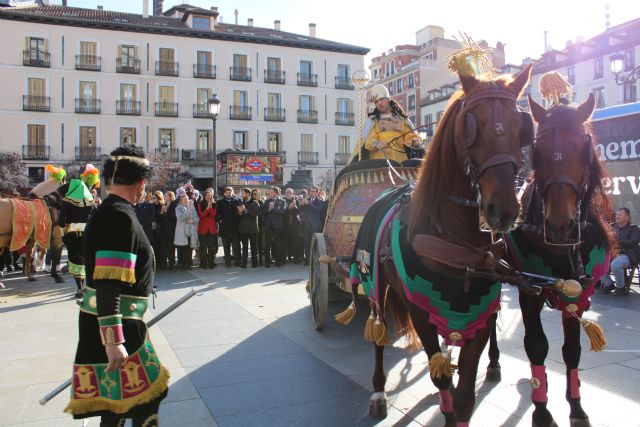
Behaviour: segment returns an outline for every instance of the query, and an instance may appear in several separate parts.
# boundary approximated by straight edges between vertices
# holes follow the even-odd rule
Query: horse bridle
[[[543,236],[545,244],[559,246],[575,246],[581,243],[581,229],[586,225],[586,211],[583,213],[581,208],[589,186],[591,168],[593,161],[593,150],[591,147],[591,134],[585,131],[584,126],[573,127],[551,122],[547,120],[542,122],[539,126],[533,147],[533,169],[536,170],[536,148],[543,134],[548,132],[552,132],[553,172],[552,176],[547,180],[541,188],[540,182],[537,179],[535,183],[536,189],[540,196],[542,207]],[[577,233],[576,240],[566,243],[555,243],[550,241],[547,237],[547,228],[545,216],[545,198],[547,190],[553,185],[559,185],[562,184],[570,186],[576,195],[576,221]],[[577,135],[584,137],[584,143],[587,147],[588,155],[588,163],[580,182],[576,181],[562,173],[562,169],[566,155],[564,148],[560,143],[556,132],[559,128],[567,130]]]

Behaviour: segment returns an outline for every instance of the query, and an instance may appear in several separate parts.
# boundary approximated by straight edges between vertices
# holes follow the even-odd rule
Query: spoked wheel
[[[322,233],[315,233],[312,237],[310,255],[310,264],[309,277],[310,291],[309,289],[314,326],[316,330],[322,330],[324,326],[325,322],[328,305],[328,265],[319,261],[320,256],[327,255],[325,240]]]

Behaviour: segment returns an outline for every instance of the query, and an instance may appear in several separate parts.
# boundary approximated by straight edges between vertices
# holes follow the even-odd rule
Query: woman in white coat
[[[197,228],[199,217],[193,203],[186,195],[182,195],[176,210],[176,217],[177,221],[175,230],[174,243],[178,250],[178,268],[185,269],[191,268],[192,260],[191,254],[192,248],[196,249],[198,245]]]

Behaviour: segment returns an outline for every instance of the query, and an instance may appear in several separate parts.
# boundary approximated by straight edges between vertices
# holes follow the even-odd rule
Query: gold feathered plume
[[[542,98],[549,102],[552,106],[560,104],[560,98],[564,96],[570,99],[572,98],[573,92],[571,84],[568,82],[564,76],[556,71],[550,71],[543,75],[540,80],[539,87]]]
[[[472,76],[479,77],[491,72],[493,66],[488,54],[490,50],[481,48],[472,38],[465,34],[461,33],[459,41],[455,36],[454,38],[462,47],[447,57],[448,61],[448,67],[451,72],[455,72],[463,76]]]

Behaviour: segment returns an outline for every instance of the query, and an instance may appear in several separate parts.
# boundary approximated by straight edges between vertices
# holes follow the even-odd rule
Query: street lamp
[[[216,120],[219,113],[221,100],[216,94],[213,94],[211,98],[207,101],[209,110],[212,120],[212,140],[213,162],[213,189],[215,194],[219,193],[218,192],[217,181],[217,161],[216,138]]]
[[[626,83],[630,83],[634,84],[640,77],[640,65],[631,70],[625,75],[621,75],[624,67],[624,56],[620,53],[614,53],[609,57],[611,70],[615,77],[615,80],[618,85],[623,85]]]

